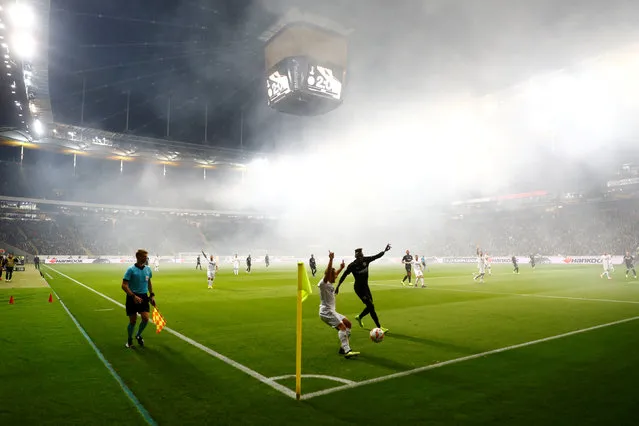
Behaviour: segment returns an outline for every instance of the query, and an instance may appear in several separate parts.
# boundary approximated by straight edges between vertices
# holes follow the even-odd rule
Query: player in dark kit
[[[536,265],[535,261],[535,257],[532,253],[529,257],[530,257],[530,263],[532,268],[534,269]]]
[[[405,266],[406,274],[402,280],[402,285],[405,286],[405,282],[407,278],[408,280],[409,285],[411,285],[411,267],[413,260],[413,256],[411,255],[410,254],[409,250],[406,250],[406,254],[402,257],[402,262]]]
[[[268,268],[270,264],[270,261],[269,256],[267,253],[265,256],[265,264],[266,268]]]
[[[634,257],[627,251],[623,259],[626,266],[626,275],[625,273],[626,278],[628,278],[628,274],[631,270],[633,273],[634,279],[637,279],[637,276],[636,271],[634,265]]]
[[[354,291],[365,305],[364,309],[360,314],[355,317],[361,327],[363,327],[362,318],[370,314],[377,327],[381,329],[385,334],[389,331],[380,325],[373,302],[373,298],[368,283],[368,268],[370,263],[382,257],[385,253],[391,249],[391,245],[387,244],[385,250],[373,256],[364,257],[361,247],[355,250],[355,260],[349,264],[345,272],[341,277],[334,293],[338,295],[339,288],[347,276],[352,273],[354,278]]]
[[[311,254],[311,256],[309,260],[309,266],[311,270],[313,276],[315,276],[317,271],[316,265],[316,261],[313,254]]]
[[[249,273],[251,272],[251,268],[252,260],[250,253],[246,259],[246,266],[247,264],[246,272]]]
[[[513,255],[511,259],[511,260],[513,264],[513,273],[519,274],[519,269],[516,256]]]
[[[202,270],[201,261],[201,259],[199,255],[198,254],[196,261],[196,269],[198,269],[198,266],[200,270]]]

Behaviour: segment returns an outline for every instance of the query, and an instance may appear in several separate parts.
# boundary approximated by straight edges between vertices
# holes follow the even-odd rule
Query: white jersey
[[[233,268],[235,269],[239,269],[239,266],[240,262],[238,258],[234,258],[233,261]]]
[[[215,274],[216,272],[217,262],[216,264],[215,260],[209,260],[207,270],[209,274]]]
[[[414,260],[412,263],[415,274],[418,275],[423,273],[422,265],[419,260]]]
[[[335,311],[336,307],[335,300],[334,288],[333,283],[325,282],[323,278],[318,284],[319,289],[320,301],[320,307],[319,312],[320,316],[325,315],[329,315]]]
[[[483,256],[478,256],[478,260],[477,258],[478,266],[477,264],[480,273],[483,273],[485,269],[486,263],[485,257]]]
[[[611,256],[609,255],[602,255],[601,258],[604,271],[611,269]]]
[[[160,263],[160,258],[156,256],[156,258],[154,260],[154,265],[159,265]]]

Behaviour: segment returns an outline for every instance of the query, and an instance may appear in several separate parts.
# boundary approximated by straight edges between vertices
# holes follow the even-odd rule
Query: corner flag
[[[297,305],[296,337],[296,399],[299,400],[301,396],[301,364],[302,342],[302,304],[312,292],[312,290],[308,276],[303,262],[298,262]]]
[[[156,307],[153,308],[152,317],[153,322],[156,326],[156,333],[160,333],[162,330],[166,325],[166,321],[160,313]]]

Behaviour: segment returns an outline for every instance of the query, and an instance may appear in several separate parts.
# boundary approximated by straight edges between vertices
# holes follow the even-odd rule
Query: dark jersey
[[[316,261],[314,257],[311,257],[309,260],[309,265],[314,268],[316,267]]]
[[[631,255],[627,255],[625,256],[624,257],[624,261],[627,267],[629,268],[633,268],[634,262],[634,257]]]
[[[340,286],[345,279],[348,275],[352,273],[355,281],[354,286],[357,287],[368,287],[368,267],[370,263],[380,258],[385,254],[384,250],[376,255],[364,257],[360,259],[357,259],[349,264],[345,271],[342,275],[339,281]]]
[[[196,258],[197,264],[201,264],[201,261],[200,256],[197,256],[197,260]]]
[[[409,254],[408,254],[404,256],[403,256],[402,260],[407,270],[408,269],[409,269],[413,260],[413,256]]]
[[[251,257],[250,256],[246,258],[246,261],[247,265],[250,265],[252,261]]]
[[[518,264],[517,263],[517,258],[514,256],[512,256],[511,260],[514,265]]]

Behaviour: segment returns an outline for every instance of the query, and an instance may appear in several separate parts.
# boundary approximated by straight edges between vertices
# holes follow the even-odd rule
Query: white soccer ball
[[[375,343],[379,343],[383,341],[384,336],[384,332],[379,328],[375,328],[370,331],[370,336],[371,340]]]

